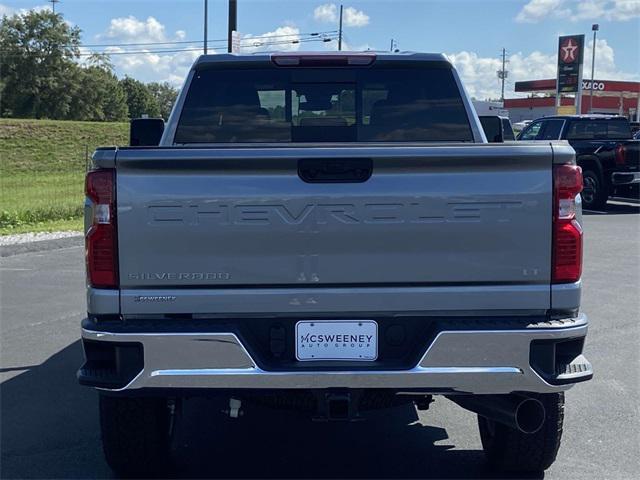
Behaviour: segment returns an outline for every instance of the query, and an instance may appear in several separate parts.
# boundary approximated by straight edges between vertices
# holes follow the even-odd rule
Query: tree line
[[[121,121],[145,115],[167,119],[177,95],[177,90],[167,83],[143,83],[127,76],[121,79],[116,76],[109,56],[105,54],[81,55],[81,31],[79,27],[68,25],[60,15],[47,10],[31,12],[2,17],[0,21],[0,117],[100,121]]]

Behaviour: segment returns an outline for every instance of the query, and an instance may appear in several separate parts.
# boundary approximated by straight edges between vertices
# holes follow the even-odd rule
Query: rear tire
[[[99,404],[103,450],[108,464],[115,473],[125,478],[155,476],[166,477],[170,447],[170,416],[167,400],[162,398],[138,398],[116,397],[100,395]]]
[[[552,394],[542,394],[535,397],[543,403],[546,411],[546,418],[540,430],[533,434],[526,434],[478,415],[479,429],[484,452],[490,465],[501,472],[525,474],[539,474],[552,465],[556,458],[560,445],[563,428],[564,408],[564,393]]]
[[[598,209],[603,207],[606,203],[608,199],[608,192],[606,186],[598,173],[592,170],[585,170],[583,173],[583,185],[582,200],[583,208],[588,209]]]

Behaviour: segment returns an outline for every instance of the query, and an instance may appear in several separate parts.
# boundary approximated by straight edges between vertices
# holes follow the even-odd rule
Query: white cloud
[[[111,59],[119,76],[128,75],[145,82],[156,81],[166,81],[174,85],[179,86],[193,63],[202,52],[199,44],[177,45],[144,45],[114,46],[106,49],[106,53],[112,53]],[[167,34],[165,26],[152,16],[143,21],[133,16],[112,19],[104,33],[96,36],[99,41],[110,44],[181,41],[190,36],[183,30],[178,30],[172,35]],[[300,29],[292,25],[284,25],[263,34],[246,34],[241,38],[242,53],[250,53],[258,51],[296,51],[300,49]],[[181,51],[164,53],[156,51],[161,49],[174,50],[178,49]],[[128,54],[125,52],[142,52]]]
[[[119,76],[127,75],[145,82],[158,81],[162,82],[166,81],[176,86],[182,83],[189,69],[195,60],[202,52],[200,45],[192,44],[182,46],[178,45],[162,44],[160,45],[133,45],[125,47],[117,46],[107,47],[104,52],[112,54],[111,59]],[[178,30],[172,35],[167,35],[165,26],[151,15],[144,21],[133,16],[112,18],[105,32],[96,36],[96,39],[104,43],[117,44],[129,43],[136,44],[154,42],[161,42],[182,41],[188,36],[184,30]],[[157,52],[162,49],[173,50],[180,50],[167,53]]]
[[[640,16],[640,0],[530,0],[519,12],[516,17],[516,22],[527,23],[536,23],[546,18],[566,18],[573,22],[587,20],[627,21]]]
[[[149,49],[142,49],[138,48],[136,52],[143,52],[145,53],[125,54],[118,54],[127,50],[120,47],[110,47],[105,50],[113,54],[111,58],[119,76],[127,75],[144,82],[158,81],[163,82],[168,82],[176,86],[181,85],[189,69],[201,53],[201,51],[185,50],[178,52],[165,54],[154,52]]]
[[[250,53],[262,51],[296,51],[300,49],[300,29],[294,26],[281,26],[273,31],[258,35],[247,34],[242,36],[241,41],[241,53]]]
[[[162,82],[166,81],[177,86],[181,84],[189,69],[195,60],[202,52],[200,45],[192,44],[182,46],[180,45],[160,44],[162,45],[133,45],[125,47],[117,46],[107,47],[104,52],[112,54],[111,59],[119,76],[127,75],[145,82],[158,81]],[[105,32],[96,36],[96,39],[104,43],[114,44],[182,41],[188,36],[184,30],[178,30],[172,35],[167,35],[165,26],[155,18],[150,16],[144,21],[133,16],[112,18]],[[173,50],[181,50],[167,53],[157,52],[162,49]],[[124,52],[137,52],[128,54]]]
[[[631,19],[636,17],[640,17],[640,0],[614,0],[615,8],[608,14],[612,20],[618,20],[623,21]]]
[[[101,39],[116,40],[120,42],[133,42],[137,43],[148,42],[159,42],[166,41],[165,28],[160,22],[150,15],[144,22],[133,16],[127,17],[123,17],[111,19],[109,27],[105,33],[98,36]]]
[[[165,45],[149,45],[113,46],[105,49],[106,53],[111,53],[111,59],[119,76],[128,75],[144,82],[157,81],[166,81],[179,87],[193,62],[203,53],[199,45],[191,44],[183,46],[163,44]],[[109,44],[181,41],[189,36],[184,30],[177,30],[173,36],[167,35],[165,26],[152,16],[142,20],[131,16],[112,19],[106,31],[95,38]],[[248,34],[241,38],[241,50],[244,54],[259,51],[297,51],[300,47],[300,31],[296,26],[285,25],[260,35]],[[179,49],[181,51],[165,53],[156,51],[162,49],[172,50]],[[126,52],[141,52],[127,54]]]
[[[570,10],[563,8],[564,6],[565,0],[530,0],[521,10],[516,17],[516,22],[536,23],[542,19],[549,16],[557,18],[562,18],[567,16],[570,14]]]
[[[640,0],[584,0],[577,5],[575,15],[571,17],[573,21],[586,20],[595,20],[602,19],[610,21],[627,21],[640,16]]]
[[[336,4],[324,4],[319,6],[314,9],[314,19],[320,22],[327,23],[338,23],[338,10]]]
[[[501,60],[493,57],[481,57],[473,52],[464,51],[446,55],[456,67],[468,92],[471,96],[482,100],[491,98],[495,99],[500,97],[500,81],[497,77],[497,72],[501,67]],[[527,54],[519,52],[509,56],[507,67],[509,73],[505,96],[510,97],[523,95],[514,93],[513,88],[514,82],[528,80],[555,78],[557,73],[557,58],[555,54],[535,51]],[[597,40],[596,56],[596,68],[595,77],[599,79],[639,80],[640,76],[637,72],[631,73],[620,71],[615,64],[615,56],[613,48],[607,43],[606,39]],[[584,69],[586,79],[590,74],[592,45],[590,41],[585,51],[585,62]]]
[[[364,11],[351,7],[346,7],[343,11],[343,25],[349,27],[362,27],[368,25],[370,18]],[[319,22],[337,24],[339,21],[339,9],[337,5],[333,3],[329,4],[324,4],[319,6],[314,9],[314,19]]]
[[[369,24],[370,17],[360,10],[357,10],[353,7],[346,7],[343,12],[343,22],[346,26],[351,27],[361,27],[365,26]]]
[[[620,71],[615,64],[615,54],[614,50],[608,43],[606,39],[598,39],[596,45],[595,77],[597,79],[631,80],[635,81],[640,79],[640,72],[635,72],[632,73],[628,72]],[[584,56],[584,65],[583,70],[584,74],[584,78],[590,78],[593,42],[591,39],[586,46]]]

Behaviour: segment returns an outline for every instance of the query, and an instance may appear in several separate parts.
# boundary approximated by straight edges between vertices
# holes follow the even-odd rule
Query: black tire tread
[[[596,171],[592,170],[584,170],[583,173],[583,177],[588,175],[594,177],[596,181],[597,187],[595,198],[591,204],[586,204],[583,198],[583,207],[589,209],[598,209],[603,207],[606,205],[608,198],[608,190],[602,178]]]
[[[542,402],[546,410],[546,419],[541,429],[533,434],[525,434],[501,424],[495,423],[495,434],[492,439],[489,433],[487,419],[478,416],[481,438],[485,454],[491,466],[498,470],[505,472],[528,474],[537,474],[547,469],[555,460],[560,446],[563,429],[564,409],[564,393],[535,395],[535,397]]]
[[[100,394],[99,407],[103,449],[108,465],[119,475],[125,477],[145,477],[165,473],[168,466],[169,448],[169,414],[166,400],[161,398],[144,398],[112,397]]]

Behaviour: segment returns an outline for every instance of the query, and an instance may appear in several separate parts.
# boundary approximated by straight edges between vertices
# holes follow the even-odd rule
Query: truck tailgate
[[[539,294],[525,308],[549,309],[552,208],[552,145],[474,145],[297,148],[293,147],[120,149],[116,156],[120,286],[129,296],[154,293],[161,296],[177,288],[180,292],[229,289],[352,288],[483,287],[494,290],[533,287]],[[372,172],[368,180],[358,183],[310,183],[302,180],[298,172],[300,159],[315,159],[320,167],[355,158],[371,160]],[[202,304],[196,310],[213,312],[216,308]],[[122,302],[123,311],[134,302]]]

